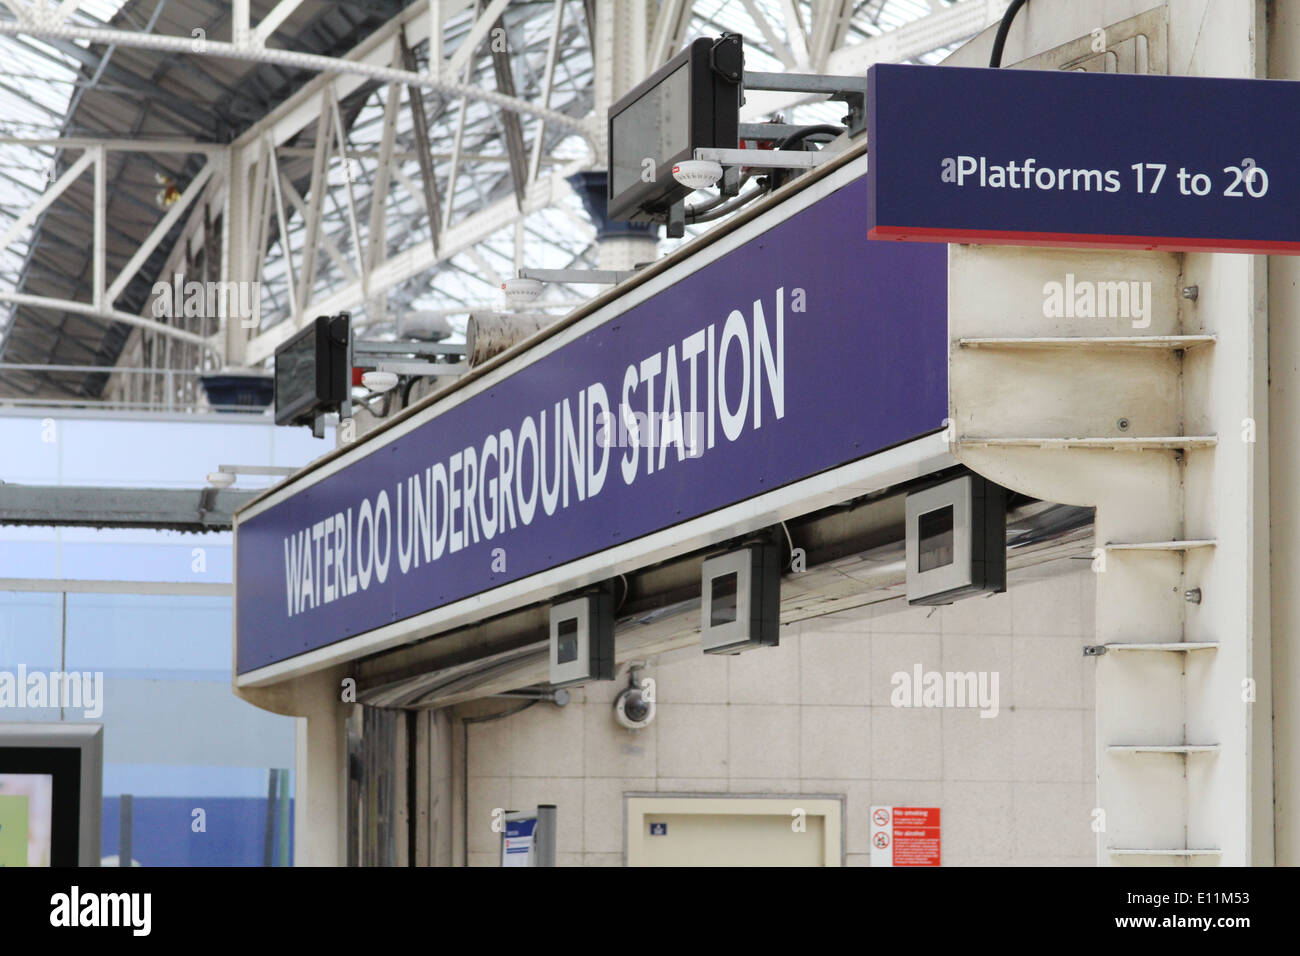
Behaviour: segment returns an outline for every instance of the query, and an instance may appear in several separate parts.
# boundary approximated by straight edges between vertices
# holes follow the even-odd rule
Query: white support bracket
[[[518,277],[522,279],[532,279],[544,282],[579,284],[605,284],[612,285],[624,281],[634,275],[636,271],[588,269],[547,269],[519,268]]]
[[[723,166],[740,166],[756,168],[811,169],[832,158],[832,154],[822,151],[776,150],[754,150],[705,147],[695,149],[695,160],[715,162]]]
[[[353,345],[354,358],[359,359],[374,356],[412,356],[461,355],[468,349],[466,344],[427,342],[395,342],[354,340]]]
[[[284,476],[288,476],[296,473],[299,469],[295,467],[281,466],[246,465],[236,465],[222,464],[218,466],[218,471],[235,475]]]
[[[379,361],[376,366],[376,371],[388,371],[399,375],[431,377],[455,377],[465,374],[469,369],[468,363],[440,363],[409,361]]]
[[[405,376],[438,377],[458,377],[469,370],[469,365],[464,361],[453,362],[446,360],[453,356],[464,356],[468,347],[464,344],[437,342],[364,341],[353,339],[351,364],[358,367]],[[422,360],[435,358],[443,355],[444,361]]]

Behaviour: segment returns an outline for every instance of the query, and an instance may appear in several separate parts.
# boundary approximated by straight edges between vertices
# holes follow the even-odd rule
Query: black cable
[[[729,214],[782,184],[778,177],[774,174],[765,178],[765,185],[759,189],[734,197],[719,196],[687,209],[685,219],[689,223],[700,223],[713,221]],[[844,132],[844,128],[828,124],[818,124],[802,128],[776,142],[774,149],[783,149],[800,142],[811,136],[822,135],[838,136]],[[756,174],[751,171],[745,174],[739,185],[741,186]]]
[[[403,389],[402,398],[402,403],[401,408],[405,410],[409,405],[411,390],[417,379],[416,376],[410,376],[407,381]]]
[[[779,149],[784,149],[812,135],[820,135],[824,134],[838,136],[845,132],[843,127],[827,124],[819,124],[801,128],[778,142],[774,148]]]
[[[717,207],[706,213],[701,213],[694,216],[688,216],[687,222],[694,223],[710,222],[723,217],[740,208],[770,191],[768,187],[764,186],[733,198],[728,202]]]
[[[1013,0],[1005,12],[1000,23],[995,37],[994,44],[990,58],[989,67],[994,68],[1001,68],[1004,45],[1012,23],[1020,9],[1024,6],[1027,0]]]
[[[802,143],[811,136],[824,135],[838,136],[844,132],[843,128],[827,124],[820,124],[801,128],[778,142],[775,148],[779,150],[788,148]],[[768,184],[769,191],[779,188],[794,178],[797,173],[793,170],[787,170],[777,169],[772,171],[768,178]]]
[[[688,206],[686,210],[686,221],[690,222],[694,221],[693,217],[705,213],[712,211],[734,197],[730,197],[722,193],[696,205]],[[754,174],[752,170],[745,173],[737,185],[737,189],[741,188]]]

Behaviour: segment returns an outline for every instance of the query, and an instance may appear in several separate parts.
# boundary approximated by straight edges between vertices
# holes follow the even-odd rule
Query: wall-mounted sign
[[[534,836],[538,821],[535,816],[525,816],[516,814],[504,821],[505,828],[501,840],[501,867],[528,867],[534,865]]]
[[[871,806],[871,866],[924,867],[941,866],[941,808]]]
[[[983,69],[877,64],[868,71],[870,190],[868,233],[872,238],[968,243],[1300,254],[1300,152],[1292,118],[1300,114],[1300,82],[1004,69]]]
[[[597,313],[399,426],[363,442],[333,465],[248,508],[236,521],[237,673],[243,674],[447,605],[715,511],[940,429],[947,412],[946,253],[943,247],[868,241],[860,225],[867,214],[865,178],[859,173],[812,203],[772,210],[771,225],[734,249],[720,243],[683,262],[663,290],[633,306]]]

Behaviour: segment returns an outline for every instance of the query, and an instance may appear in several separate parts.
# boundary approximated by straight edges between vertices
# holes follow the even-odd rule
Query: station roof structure
[[[355,284],[367,290],[347,307],[375,335],[391,334],[411,310],[436,310],[462,323],[469,310],[494,304],[501,279],[523,262],[541,268],[595,267],[595,231],[574,192],[541,184],[605,162],[599,146],[600,75],[621,45],[656,50],[642,58],[647,73],[684,38],[733,31],[745,35],[748,68],[773,71],[862,73],[874,61],[933,62],[999,17],[1007,3],[994,0],[648,0],[641,36],[600,37],[598,0],[124,0],[0,0],[0,344],[0,398],[96,402],[134,335],[150,337],[143,353],[152,368],[209,368],[265,363],[270,345],[235,360],[221,352],[220,335],[200,320],[155,337],[151,309],[155,284],[180,269],[188,279],[222,280],[233,252],[221,218],[227,147],[274,134],[277,208],[256,238],[260,304],[256,336],[282,323],[302,324],[307,302],[347,302]],[[378,43],[393,45],[392,67],[435,78],[416,96],[427,130],[418,128],[411,90],[377,68],[354,66]],[[313,222],[313,169],[321,130],[342,148]],[[825,103],[790,101],[779,105],[787,122],[837,121],[843,110]],[[333,98],[313,96],[332,61],[361,79]],[[547,307],[566,310],[582,293],[556,287]],[[434,24],[440,33],[436,65],[427,39],[404,42]],[[314,262],[305,296],[299,259],[310,248]],[[179,198],[186,214],[167,217]]]

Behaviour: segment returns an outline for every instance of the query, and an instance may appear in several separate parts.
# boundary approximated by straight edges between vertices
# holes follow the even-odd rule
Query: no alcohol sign
[[[940,808],[900,807],[872,806],[871,811],[871,854],[873,866],[939,866],[941,861]]]

